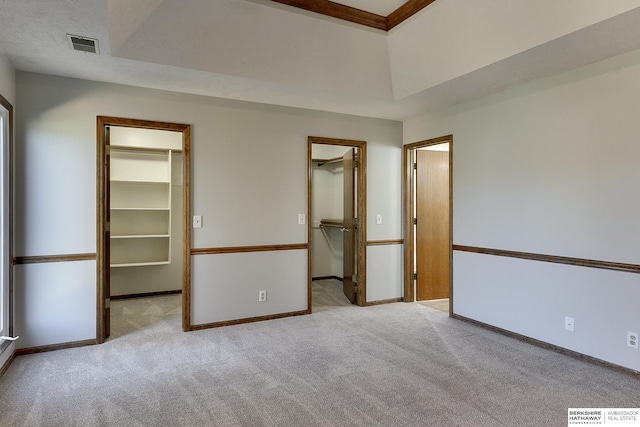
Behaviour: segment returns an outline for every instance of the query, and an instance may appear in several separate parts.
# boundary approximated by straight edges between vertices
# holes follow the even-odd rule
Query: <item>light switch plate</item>
[[[383,222],[382,218],[382,214],[376,214],[376,223],[377,225],[381,225]]]
[[[306,223],[306,215],[304,214],[299,214],[298,217],[298,224],[301,225],[305,225]]]
[[[194,215],[193,218],[193,228],[201,228],[202,226],[202,216],[200,215]]]

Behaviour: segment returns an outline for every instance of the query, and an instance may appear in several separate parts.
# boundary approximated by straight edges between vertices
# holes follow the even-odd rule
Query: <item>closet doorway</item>
[[[189,327],[190,311],[190,222],[190,125],[184,125],[99,116],[97,120],[97,241],[97,342],[102,344],[111,334],[112,313],[111,307],[115,300],[132,313],[144,304],[151,305],[156,309],[173,309],[176,315],[181,306],[183,331]],[[161,302],[157,296],[166,296]]]
[[[324,280],[327,286],[341,282],[342,293],[346,299],[332,291],[327,291],[325,295],[339,304],[340,300],[361,306],[366,305],[366,142],[362,141],[308,137],[308,234],[309,238],[308,307],[312,311],[312,298],[314,282],[319,283]]]
[[[448,304],[450,315],[452,311],[452,157],[452,135],[404,145],[405,233],[405,263],[404,298],[405,302],[422,301],[431,301]]]

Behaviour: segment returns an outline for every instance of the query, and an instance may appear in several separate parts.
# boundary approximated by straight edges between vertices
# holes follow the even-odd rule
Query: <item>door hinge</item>
[[[110,155],[110,145],[105,145],[105,155],[108,156]]]
[[[417,170],[417,163],[413,163],[413,169],[416,170]]]
[[[354,160],[353,162],[353,166],[354,168],[358,168],[359,166],[359,162],[358,160]]]
[[[413,218],[413,224],[416,225],[417,225],[418,221],[418,220],[417,218]]]
[[[110,298],[106,298],[105,301],[105,309],[110,309]]]
[[[412,280],[417,280],[417,273],[413,273],[412,278],[414,279]]]

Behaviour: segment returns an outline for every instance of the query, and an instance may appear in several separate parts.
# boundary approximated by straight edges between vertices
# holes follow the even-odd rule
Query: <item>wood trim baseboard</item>
[[[219,254],[242,253],[255,252],[272,251],[299,250],[308,249],[308,244],[304,243],[300,244],[288,244],[270,245],[248,246],[223,247],[213,248],[191,248],[191,255]]]
[[[367,302],[366,306],[371,306],[388,304],[392,303],[403,302],[403,298],[401,297],[397,297],[399,298],[394,298],[382,300]]]
[[[62,262],[83,261],[96,260],[96,253],[84,253],[82,254],[60,254],[56,255],[34,256],[18,256],[13,258],[12,261],[13,265],[44,263]]]
[[[9,367],[15,359],[16,357],[16,351],[14,351],[9,357],[6,361],[0,368],[0,377],[7,371]]]
[[[18,349],[16,350],[15,355],[17,356],[40,353],[65,349],[87,346],[95,345],[97,340],[91,339],[89,340],[85,340],[56,344],[41,346]]]
[[[227,321],[215,322],[206,324],[192,325],[189,330],[192,331],[215,328],[219,327],[230,326],[263,321],[267,320],[271,320],[289,317],[311,314],[311,310],[303,310],[301,311],[289,312],[270,315],[247,318]]]
[[[169,295],[182,294],[182,288],[177,290],[173,290],[141,293],[135,294],[115,295],[111,295],[110,298],[112,300],[129,299],[147,297],[162,296]]]
[[[632,369],[628,368],[587,355],[552,344],[498,327],[476,320],[455,314],[450,314],[451,318],[472,324],[477,326],[527,343],[533,345],[553,351],[571,357],[608,368],[640,378],[640,371],[636,371]]]
[[[619,271],[640,274],[640,265],[634,264],[629,264],[587,259],[551,255],[512,251],[508,250],[494,249],[460,245],[453,245],[453,250],[458,251],[474,253],[497,256],[523,259],[528,260],[561,264],[600,269]]]
[[[399,245],[404,244],[404,240],[402,239],[393,239],[391,240],[375,240],[367,241],[366,244],[368,246],[374,246],[393,245]]]

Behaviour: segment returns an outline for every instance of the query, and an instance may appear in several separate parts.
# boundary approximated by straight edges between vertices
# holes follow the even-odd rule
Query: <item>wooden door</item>
[[[441,151],[421,150],[416,150],[416,210],[417,214],[416,239],[416,270],[417,274],[416,287],[417,300],[427,300],[449,298],[450,272],[449,175],[449,153]]]
[[[104,237],[105,253],[104,280],[105,294],[104,292],[105,303],[104,322],[105,332],[104,338],[108,338],[110,335],[110,269],[111,261],[110,251],[111,247],[110,242],[110,160],[110,127],[106,125],[104,129],[105,135],[105,165],[104,169],[105,191],[104,215],[105,221],[105,233]]]
[[[342,229],[343,233],[343,292],[353,305],[356,301],[356,286],[353,279],[355,267],[355,241],[357,229],[354,219],[355,205],[354,201],[355,173],[354,163],[355,153],[355,148],[348,151],[343,157],[344,190],[343,191],[343,220],[344,224]]]

